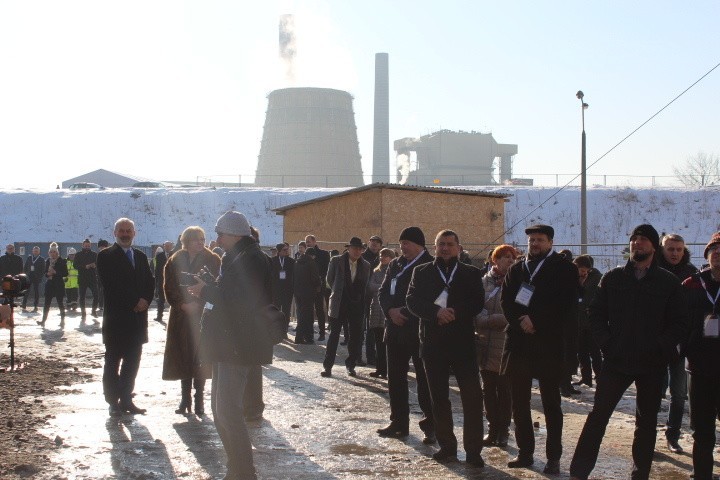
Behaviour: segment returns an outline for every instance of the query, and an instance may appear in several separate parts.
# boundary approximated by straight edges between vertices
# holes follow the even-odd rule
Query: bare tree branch
[[[716,154],[707,154],[704,152],[701,151],[688,157],[682,165],[673,167],[673,173],[683,185],[690,187],[699,187],[713,185],[720,185],[720,157]]]

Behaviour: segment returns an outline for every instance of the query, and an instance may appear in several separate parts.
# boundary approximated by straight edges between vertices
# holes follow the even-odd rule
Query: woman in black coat
[[[49,257],[46,261],[45,275],[46,279],[45,288],[45,300],[42,319],[39,324],[44,326],[48,316],[51,303],[53,298],[56,298],[61,317],[60,327],[64,327],[65,312],[63,300],[65,295],[64,277],[68,277],[68,271],[66,261],[60,257],[58,244],[54,242],[50,244],[49,253]]]

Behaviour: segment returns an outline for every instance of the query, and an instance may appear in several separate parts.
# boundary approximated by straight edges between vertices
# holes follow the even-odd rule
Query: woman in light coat
[[[367,288],[368,294],[371,298],[370,313],[368,323],[368,327],[370,330],[369,338],[375,340],[376,357],[376,370],[369,374],[371,377],[387,379],[387,364],[386,347],[384,339],[385,316],[379,301],[378,292],[383,281],[389,264],[395,257],[395,252],[388,248],[382,248],[379,253],[380,262],[371,274]]]

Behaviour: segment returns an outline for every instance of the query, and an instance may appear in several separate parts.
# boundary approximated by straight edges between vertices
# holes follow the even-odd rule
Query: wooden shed
[[[408,226],[419,226],[425,234],[427,246],[431,246],[437,232],[443,229],[451,229],[457,232],[465,249],[473,255],[487,250],[488,246],[504,242],[504,205],[509,195],[469,190],[376,183],[273,209],[277,214],[284,216],[283,237],[288,243],[296,243],[309,234],[314,234],[322,248],[342,250],[346,242],[353,236],[360,237],[365,242],[373,235],[379,235],[386,245],[397,245],[400,232]]]

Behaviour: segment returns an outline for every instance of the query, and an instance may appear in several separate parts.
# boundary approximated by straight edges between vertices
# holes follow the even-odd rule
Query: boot
[[[192,404],[191,395],[191,379],[181,379],[181,402],[179,406],[175,411],[175,413],[180,414],[190,413]]]
[[[59,307],[61,319],[60,323],[60,327],[63,328],[65,324],[65,310],[63,305],[60,305]]]
[[[47,306],[43,308],[42,320],[39,322],[38,323],[42,326],[44,326],[46,321],[48,317],[49,311],[49,307]]]
[[[195,393],[194,397],[195,401],[195,408],[194,412],[198,417],[202,417],[204,414],[204,393],[205,379],[196,378],[194,381],[195,389]]]

